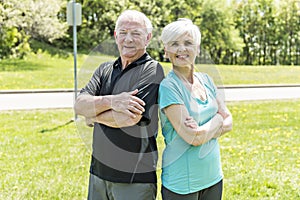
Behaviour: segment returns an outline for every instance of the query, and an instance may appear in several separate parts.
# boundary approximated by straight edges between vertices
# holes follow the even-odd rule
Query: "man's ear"
[[[200,51],[201,53],[200,49],[200,45],[198,45],[197,49],[197,53],[199,57],[200,55]]]
[[[152,33],[148,33],[147,35],[146,42],[146,47],[148,45],[152,37]]]
[[[117,45],[117,32],[115,30],[114,33],[115,42]]]

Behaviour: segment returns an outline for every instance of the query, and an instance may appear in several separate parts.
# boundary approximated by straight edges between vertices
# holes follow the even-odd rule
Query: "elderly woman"
[[[201,34],[197,26],[192,23],[189,19],[180,19],[169,24],[162,31],[161,39],[164,45],[165,55],[172,63],[172,69],[166,77],[161,83],[159,90],[159,100],[160,114],[162,126],[162,133],[164,137],[166,146],[163,153],[162,180],[162,198],[165,200],[196,200],[201,199],[213,200],[222,198],[222,183],[223,175],[221,165],[220,150],[217,138],[232,129],[232,117],[224,102],[224,100],[220,99],[213,81],[207,74],[194,72],[196,56],[200,53],[200,46]]]

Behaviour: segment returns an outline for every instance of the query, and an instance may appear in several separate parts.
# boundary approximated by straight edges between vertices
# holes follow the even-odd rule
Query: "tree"
[[[219,1],[215,0],[202,0],[198,1],[190,0],[155,0],[151,1],[145,0],[112,0],[108,1],[102,0],[81,0],[82,8],[83,15],[82,24],[78,29],[78,45],[79,49],[88,50],[103,44],[101,50],[109,48],[103,46],[115,45],[113,41],[108,39],[113,39],[114,28],[116,20],[120,13],[126,9],[136,9],[146,14],[150,19],[153,24],[154,28],[153,38],[148,49],[151,56],[162,61],[164,53],[162,45],[159,37],[164,26],[171,22],[180,18],[190,18],[194,23],[200,27],[203,39],[202,44],[203,50],[201,55],[204,59],[208,51],[215,63],[222,63],[233,64],[237,62],[235,58],[242,49],[243,41],[239,36],[239,32],[235,28],[233,20],[232,11],[226,4],[226,0]],[[72,45],[70,38],[72,38],[72,30],[70,27],[68,32],[69,36],[62,41],[69,41],[69,45]],[[110,51],[116,51],[115,47],[111,47]],[[65,16],[63,9],[61,16]]]
[[[64,2],[63,0],[50,0],[46,1],[40,0],[25,0],[21,1],[15,0],[2,0],[1,5],[1,15],[0,19],[1,31],[1,36],[0,40],[6,50],[1,52],[0,57],[11,56],[21,57],[30,50],[29,39],[34,39],[39,40],[45,42],[51,42],[56,39],[62,37],[65,33],[67,27],[67,23],[59,21],[57,15],[61,8]]]
[[[283,64],[294,65],[299,65],[300,63],[299,59],[300,53],[300,11],[299,13],[300,8],[299,1],[293,0],[288,0],[286,1],[280,1],[280,2],[277,8],[278,15],[278,19],[277,23],[278,31],[277,39],[280,47],[279,54],[279,62]]]
[[[253,65],[260,64],[258,65],[279,64],[285,64],[289,65],[294,64],[299,65],[300,47],[300,18],[299,7],[297,7],[299,1],[295,0],[280,1],[270,0],[242,0],[237,3],[235,11],[235,19],[236,27],[240,32],[245,44],[241,56],[244,60],[241,64]]]
[[[202,45],[205,50],[210,54],[215,63],[235,64],[234,57],[237,53],[241,52],[243,45],[243,41],[239,36],[239,32],[235,28],[232,11],[230,6],[226,5],[226,1],[210,1],[208,0],[203,3],[202,11],[200,14],[201,22],[200,27],[202,31],[203,36]]]

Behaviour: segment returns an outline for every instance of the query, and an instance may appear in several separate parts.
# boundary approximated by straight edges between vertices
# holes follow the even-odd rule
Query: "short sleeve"
[[[113,66],[112,67],[112,62],[106,62],[104,63],[103,63],[96,69],[91,78],[84,88],[81,89],[80,94],[88,94],[94,96],[99,96],[102,86],[107,85],[102,83],[107,83],[107,80],[109,76],[111,73]]]
[[[101,87],[101,83],[100,79],[101,75],[101,70],[100,72],[101,65],[100,67],[96,69],[91,78],[85,87],[81,89],[80,94],[88,94],[93,96],[97,96],[99,92]]]
[[[138,85],[134,86],[140,90],[136,96],[143,100],[146,104],[145,108],[145,112],[143,113],[143,117],[149,120],[152,118],[151,109],[152,111],[153,106],[157,105],[158,93],[159,85],[162,80],[163,80],[164,76],[163,68],[162,67],[159,63],[155,62],[154,62],[149,65],[149,66],[145,68],[141,74],[141,75],[137,84]]]
[[[169,79],[164,79],[160,85],[159,90],[159,99],[158,97],[159,108],[162,110],[167,107],[174,104],[184,104],[183,99],[183,97],[178,86],[176,82],[168,80]]]

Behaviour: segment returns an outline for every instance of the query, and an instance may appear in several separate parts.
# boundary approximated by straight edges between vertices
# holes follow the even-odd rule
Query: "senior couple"
[[[162,185],[161,192],[163,200],[194,200],[199,199],[213,200],[222,198],[222,182],[223,176],[221,167],[220,150],[218,142],[218,137],[232,129],[232,117],[224,102],[219,96],[213,81],[207,74],[194,71],[196,57],[200,52],[200,45],[201,35],[197,26],[187,19],[180,19],[167,25],[162,31],[161,38],[166,56],[172,64],[172,69],[166,77],[160,64],[148,55],[146,48],[152,37],[152,25],[150,21],[143,13],[133,10],[126,10],[117,18],[114,35],[120,55],[117,60],[101,64],[95,71],[89,82],[81,91],[76,100],[74,107],[76,113],[85,117],[88,124],[93,124],[93,149],[91,160],[88,199],[93,200],[155,200],[157,195],[157,177],[156,173],[157,161],[157,149],[156,138],[158,131],[158,117],[159,115],[165,143],[162,161]]]

